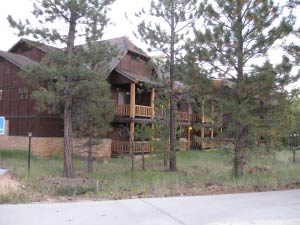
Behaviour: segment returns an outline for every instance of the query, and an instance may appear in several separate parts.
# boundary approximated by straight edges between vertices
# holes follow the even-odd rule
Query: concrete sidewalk
[[[1,169],[0,167],[0,176],[4,175],[8,170],[4,169]]]
[[[187,197],[161,198],[125,200],[115,201],[89,202],[43,204],[11,205],[0,205],[0,225],[71,225],[159,225],[176,225],[180,224],[193,225],[300,225],[300,190],[283,191],[258,193]]]

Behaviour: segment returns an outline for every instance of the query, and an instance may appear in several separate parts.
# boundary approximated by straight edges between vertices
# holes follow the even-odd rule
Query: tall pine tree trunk
[[[92,153],[93,149],[93,128],[91,124],[90,127],[89,134],[88,149],[88,173],[92,173],[93,171],[93,151]]]
[[[240,0],[238,0],[237,3],[237,9],[238,13],[237,17],[237,29],[236,33],[237,43],[237,64],[238,62],[237,69],[237,85],[236,100],[237,98],[238,110],[241,106],[241,100],[243,92],[242,88],[243,76],[243,68],[244,64],[243,51],[243,32],[242,9],[242,4]],[[242,177],[243,175],[244,157],[243,147],[244,126],[240,118],[239,111],[237,111],[236,120],[235,141],[235,145],[234,168],[234,172],[236,177]]]
[[[71,101],[72,103],[71,97],[67,97],[65,100],[64,109],[64,176],[69,178],[73,178],[74,176],[74,172],[72,158],[73,149],[72,136],[72,131],[71,112]]]
[[[175,46],[175,22],[174,9],[175,11],[174,1],[172,1],[171,18],[171,33],[170,54],[170,157],[169,170],[172,171],[176,171],[176,129],[175,108],[175,99],[174,88],[175,76],[174,72],[175,58],[175,54],[174,50]]]
[[[72,157],[73,152],[72,131],[72,111],[71,113],[72,98],[69,93],[67,93],[65,98],[64,109],[64,176],[69,178],[73,178],[74,176],[74,171]],[[72,65],[72,59],[74,52],[75,33],[76,31],[76,9],[72,9],[71,12],[69,31],[68,33],[67,52],[68,61],[69,65]],[[66,79],[66,80],[68,88],[67,92],[68,92],[69,92],[71,88],[72,79],[69,75]]]
[[[241,177],[243,176],[244,164],[244,160],[243,141],[243,134],[244,136],[243,125],[239,122],[241,121],[237,121],[236,126],[235,146],[234,167],[234,172],[236,177]]]

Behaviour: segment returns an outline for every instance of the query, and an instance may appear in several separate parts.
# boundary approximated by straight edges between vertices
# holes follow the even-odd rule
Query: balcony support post
[[[131,83],[130,86],[130,118],[134,118],[135,116],[135,83]]]
[[[151,90],[151,106],[152,110],[151,119],[154,119],[155,115],[155,109],[154,105],[155,97],[155,90],[153,87]]]
[[[135,118],[135,84],[133,81],[130,85],[130,118]],[[131,121],[130,124],[130,145],[129,143],[130,149],[130,154],[133,157],[134,145],[134,121]],[[132,166],[133,168],[133,163]],[[133,159],[132,157],[132,161]]]

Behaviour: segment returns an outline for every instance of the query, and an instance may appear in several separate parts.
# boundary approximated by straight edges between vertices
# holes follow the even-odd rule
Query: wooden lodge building
[[[11,48],[7,51],[0,51],[0,116],[6,117],[6,135],[0,135],[0,149],[17,149],[26,150],[28,146],[28,132],[32,133],[32,144],[33,152],[38,155],[46,156],[63,149],[63,119],[50,115],[46,112],[40,113],[35,109],[35,102],[31,99],[32,88],[17,75],[26,65],[39,63],[46,54],[52,51],[59,51],[57,48],[22,38]],[[112,95],[115,102],[115,117],[112,123],[112,131],[108,132],[107,136],[100,145],[95,148],[95,157],[108,157],[112,155],[129,154],[130,143],[134,143],[132,150],[137,153],[142,150],[151,151],[150,142],[138,140],[135,136],[135,129],[138,123],[145,123],[154,130],[155,120],[164,118],[161,109],[155,109],[155,102],[158,97],[156,91],[156,82],[154,82],[155,71],[149,69],[148,63],[152,59],[137,47],[125,37],[111,39],[106,41],[118,47],[120,55],[112,60],[110,67],[110,72],[107,79],[111,86]],[[178,149],[199,148],[201,149],[219,147],[222,143],[219,138],[216,138],[217,134],[222,132],[222,121],[212,121],[203,101],[201,114],[197,115],[193,113],[188,103],[182,102],[178,107],[176,114],[177,123],[182,131],[178,139]],[[197,131],[192,126],[197,123],[201,123],[201,129]],[[75,145],[79,146],[82,141],[75,139]],[[84,152],[79,148],[75,147],[75,153]],[[209,112],[214,113],[213,103]]]

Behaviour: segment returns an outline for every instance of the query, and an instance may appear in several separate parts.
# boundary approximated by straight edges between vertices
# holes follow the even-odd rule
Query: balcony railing
[[[184,112],[177,112],[179,111],[175,112],[176,118],[176,120],[181,121],[190,121],[190,115],[188,113]]]
[[[228,138],[197,138],[197,140],[192,140],[191,144],[191,148],[200,148],[204,149],[209,148],[217,148],[226,146],[230,146],[230,145],[233,141],[232,139]]]
[[[111,148],[112,154],[116,155],[129,154],[131,149],[130,147],[131,143],[128,141],[117,141],[113,140],[112,143]],[[143,151],[146,153],[151,152],[153,148],[152,149],[152,145],[148,142],[146,141],[142,142],[138,142],[136,141],[132,143],[132,150],[134,154],[139,153],[140,153]]]
[[[117,116],[129,116],[130,114],[130,105],[115,105],[115,112]]]
[[[152,109],[152,107],[139,105],[135,105],[135,115],[138,116],[145,117],[149,117],[151,118],[154,113]],[[115,114],[118,116],[130,116],[130,105],[116,105],[115,108]]]
[[[149,106],[135,105],[135,116],[151,118],[155,116],[154,115],[160,118],[164,118],[168,116],[167,112],[163,109],[157,109],[154,111],[152,107]],[[202,118],[202,117],[195,114],[190,114],[186,112],[181,112],[177,111],[175,112],[176,120],[178,121],[191,122],[202,121],[202,123],[211,123],[211,118],[207,117]],[[130,105],[116,105],[115,108],[115,114],[118,116],[130,116]]]
[[[152,117],[153,114],[154,116],[154,112],[152,107],[147,106],[135,105],[135,114],[136,116],[147,117]]]

